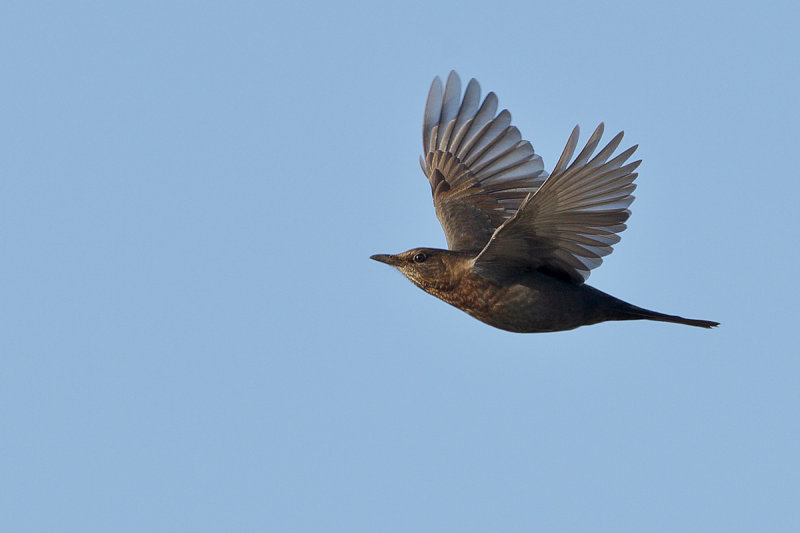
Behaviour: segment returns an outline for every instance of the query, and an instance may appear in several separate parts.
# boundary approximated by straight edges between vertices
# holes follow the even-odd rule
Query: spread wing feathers
[[[497,114],[498,98],[491,91],[481,103],[480,86],[475,79],[470,79],[462,99],[460,77],[452,70],[444,87],[438,76],[434,79],[429,92],[423,119],[423,155],[420,159],[421,166],[430,183],[436,212],[444,230],[450,250],[481,250],[489,240],[496,229],[514,214],[528,195],[536,191],[547,177],[542,161],[528,141],[522,140],[519,130],[511,124],[511,115],[506,109]]]
[[[626,229],[625,222],[631,214],[628,208],[635,198],[631,194],[636,186],[633,182],[637,175],[634,171],[641,161],[625,164],[638,146],[634,146],[609,159],[622,140],[623,132],[617,135],[592,158],[603,132],[602,122],[591,136],[584,149],[572,160],[578,142],[579,128],[575,127],[559,160],[550,176],[538,190],[526,198],[515,215],[495,231],[489,242],[475,260],[475,268],[485,275],[502,276],[505,267],[541,269],[583,284],[589,276],[590,270],[600,265],[603,257],[612,252],[612,246],[621,240],[617,234]]]

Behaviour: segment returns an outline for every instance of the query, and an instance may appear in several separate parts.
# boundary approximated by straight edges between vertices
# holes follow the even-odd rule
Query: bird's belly
[[[521,333],[552,332],[572,329],[592,322],[589,316],[590,309],[580,294],[580,290],[568,284],[559,281],[557,285],[515,284],[476,297],[466,305],[455,305],[482,322],[504,330]]]

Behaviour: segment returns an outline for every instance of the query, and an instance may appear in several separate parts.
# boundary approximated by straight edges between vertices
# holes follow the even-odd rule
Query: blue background
[[[798,266],[798,12],[789,2],[557,3],[441,2],[364,3],[4,2],[0,15],[0,525],[2,531],[359,531],[800,531],[800,363],[797,346]],[[632,219],[617,248],[589,283],[640,306],[723,323],[714,331],[657,323],[608,323],[557,334],[515,335],[490,328],[422,292],[369,254],[445,244],[418,161],[423,104],[432,78],[453,69],[493,90],[551,169],[575,123],[587,134],[604,120],[608,138],[622,128],[642,159]]]

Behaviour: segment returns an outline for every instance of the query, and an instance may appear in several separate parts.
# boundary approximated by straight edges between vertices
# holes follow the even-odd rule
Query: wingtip
[[[447,79],[447,83],[448,85],[452,82],[458,83],[460,85],[461,80],[459,74],[455,71],[457,70],[452,69],[449,73]]]
[[[476,78],[473,77],[468,81],[467,86],[467,93],[472,88],[477,91],[477,94],[480,95],[481,87],[479,82]]]

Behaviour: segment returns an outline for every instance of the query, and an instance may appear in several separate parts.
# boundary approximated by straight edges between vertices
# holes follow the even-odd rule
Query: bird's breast
[[[501,285],[473,273],[469,273],[461,277],[453,287],[448,290],[431,290],[430,293],[448,303],[474,316],[490,313],[503,299],[507,289]]]

